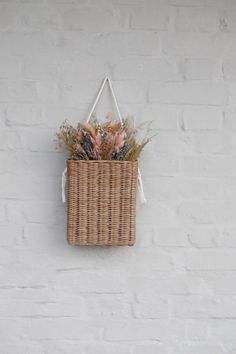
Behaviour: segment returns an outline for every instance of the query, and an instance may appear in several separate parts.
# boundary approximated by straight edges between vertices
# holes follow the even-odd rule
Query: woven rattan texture
[[[132,246],[135,241],[135,225],[136,203],[137,167],[137,162],[125,161],[97,161],[67,160],[68,180],[68,214],[67,237],[69,244],[74,245],[127,245]]]

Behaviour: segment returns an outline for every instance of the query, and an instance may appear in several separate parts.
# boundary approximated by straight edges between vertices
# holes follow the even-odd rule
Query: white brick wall
[[[2,0],[0,6],[0,253],[0,354],[236,354],[236,86],[236,2],[232,0],[74,0],[50,0],[44,1]],[[65,153],[55,149],[54,134],[65,117],[74,123],[85,118],[101,81],[107,73],[113,80],[123,114],[133,113],[138,123],[151,120],[159,133],[154,142],[147,147],[140,162],[148,203],[145,207],[137,207],[137,244],[132,248],[72,248],[66,244],[66,208],[60,201],[60,175],[65,165]],[[111,109],[106,91],[98,111],[102,115]]]

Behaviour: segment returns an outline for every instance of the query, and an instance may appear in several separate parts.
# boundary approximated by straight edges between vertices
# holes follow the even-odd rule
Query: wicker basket
[[[132,246],[135,241],[135,224],[136,204],[137,162],[125,161],[103,161],[67,160],[68,186],[68,215],[67,238],[70,245],[127,245]]]

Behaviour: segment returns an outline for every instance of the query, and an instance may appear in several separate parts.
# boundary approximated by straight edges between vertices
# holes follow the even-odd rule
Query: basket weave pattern
[[[103,161],[67,160],[68,186],[68,214],[67,238],[70,245],[134,245],[135,239],[136,190],[137,178],[137,161]]]

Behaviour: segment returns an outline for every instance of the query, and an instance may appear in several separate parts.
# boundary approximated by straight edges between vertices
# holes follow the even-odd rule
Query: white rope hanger
[[[121,123],[122,124],[123,124],[123,120],[119,109],[117,101],[113,88],[111,81],[109,77],[105,77],[100,88],[93,105],[88,116],[87,121],[88,122],[89,122],[94,111],[97,105],[103,91],[106,83],[107,82],[110,89],[115,106],[118,114],[119,119]]]

